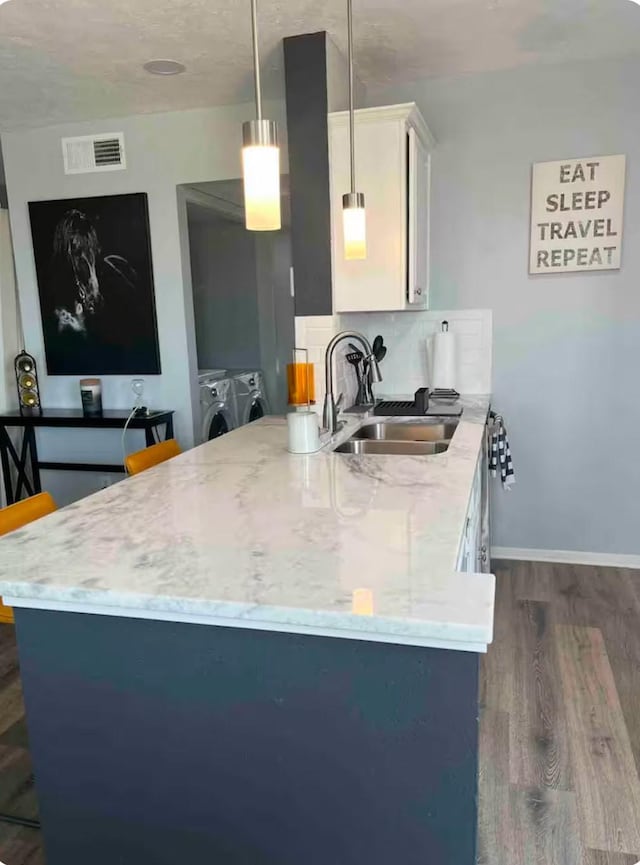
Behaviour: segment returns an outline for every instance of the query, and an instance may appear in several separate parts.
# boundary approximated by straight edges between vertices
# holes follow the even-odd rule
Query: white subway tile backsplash
[[[307,348],[309,353],[309,362],[314,364],[314,376],[316,396],[315,410],[321,415],[325,392],[324,368],[326,347],[333,337],[340,329],[339,316],[311,316],[307,317],[296,317],[295,331],[297,348]],[[342,392],[345,406],[352,405],[355,401],[357,389],[353,370],[344,357],[349,350],[346,344],[337,348],[334,359],[334,392],[336,399]]]
[[[434,331],[438,330],[442,320],[449,320],[451,329],[467,338],[475,337],[480,338],[481,334],[482,319],[474,317],[472,318],[457,318],[452,320],[441,318],[439,313],[438,319],[435,323]]]
[[[411,394],[421,387],[430,386],[432,336],[440,330],[442,320],[447,320],[451,331],[458,335],[458,390],[466,394],[490,393],[492,377],[492,310],[440,310],[402,313],[357,313],[329,316],[295,317],[296,347],[309,349],[309,362],[314,363],[317,409],[321,413],[324,396],[324,361],[326,347],[333,336],[341,330],[352,329],[362,333],[372,342],[377,334],[383,335],[389,352],[381,365],[383,382],[376,387],[379,394]],[[350,350],[347,343],[336,350],[334,372],[335,396],[344,393],[344,406],[354,404],[357,389],[354,369],[344,358]]]
[[[481,334],[476,332],[462,334],[460,330],[456,328],[456,332],[461,338],[461,350],[466,353],[471,350],[476,350],[480,353],[483,347],[483,338]]]
[[[295,320],[296,347],[307,348],[311,347],[307,343],[308,338],[316,339],[315,331],[329,331],[333,335],[337,320],[337,316],[298,316]],[[320,342],[316,344],[320,347]]]
[[[432,336],[439,331],[443,320],[448,320],[450,330],[458,335],[458,388],[462,393],[491,393],[492,365],[492,310],[439,310],[388,314],[380,313],[367,313],[347,314],[340,316],[340,328],[358,329],[371,340],[379,333],[384,337],[389,352],[381,367],[384,381],[378,386],[379,392],[389,394],[411,393],[419,387],[431,386],[431,352]]]

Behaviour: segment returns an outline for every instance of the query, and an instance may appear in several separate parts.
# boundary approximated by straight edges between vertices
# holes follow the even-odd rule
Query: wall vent
[[[62,146],[65,174],[76,174],[119,170],[126,169],[124,141],[124,133],[105,133],[97,135],[82,136],[62,139]]]

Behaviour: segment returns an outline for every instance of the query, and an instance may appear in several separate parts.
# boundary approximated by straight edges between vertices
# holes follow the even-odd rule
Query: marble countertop
[[[476,464],[481,450],[489,397],[466,398],[464,414],[447,452],[436,457],[335,455],[330,448],[309,456],[290,455],[286,450],[287,432],[284,419],[266,418],[192,450],[164,464],[82,500],[0,540],[0,594],[13,606],[202,623],[483,652],[491,641],[493,628],[494,578],[490,575],[457,573],[456,566]],[[330,447],[349,435],[363,420],[352,417]]]

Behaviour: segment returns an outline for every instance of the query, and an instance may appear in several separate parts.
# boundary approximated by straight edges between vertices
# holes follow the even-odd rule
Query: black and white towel
[[[499,471],[503,489],[509,490],[515,482],[515,476],[509,442],[503,416],[492,414],[493,424],[490,429],[489,440],[489,469],[492,477],[496,478]]]

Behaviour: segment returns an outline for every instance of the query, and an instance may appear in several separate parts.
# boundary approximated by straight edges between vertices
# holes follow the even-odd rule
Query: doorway
[[[287,404],[286,365],[290,361],[294,344],[294,301],[291,285],[291,268],[292,264],[288,178],[284,177],[282,184],[282,229],[277,232],[248,232],[244,224],[242,179],[198,183],[181,187],[186,203],[198,370],[258,371],[262,373],[269,411],[276,414],[285,413]],[[239,423],[247,422],[241,415]],[[255,412],[246,416],[254,419]]]

